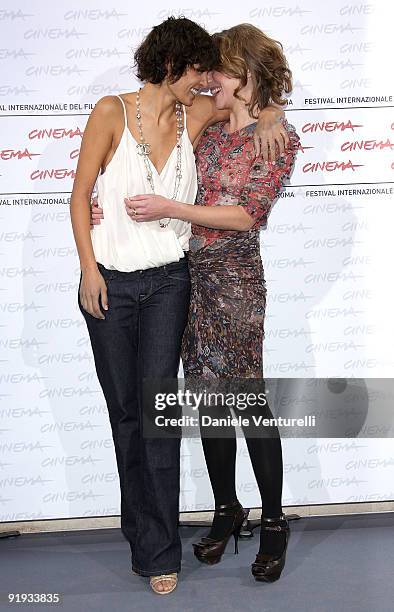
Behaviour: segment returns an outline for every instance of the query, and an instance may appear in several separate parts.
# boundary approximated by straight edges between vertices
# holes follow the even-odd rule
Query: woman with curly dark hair
[[[175,588],[181,561],[181,543],[178,531],[180,459],[180,438],[153,439],[143,435],[141,400],[143,378],[177,378],[182,335],[186,324],[190,294],[190,280],[186,255],[189,248],[190,222],[167,218],[163,209],[155,221],[141,225],[127,214],[124,198],[140,193],[153,193],[193,204],[198,189],[193,147],[202,131],[209,125],[228,116],[228,111],[218,112],[212,99],[197,95],[200,89],[207,86],[207,74],[217,63],[217,50],[209,34],[194,22],[184,18],[170,18],[152,30],[135,54],[139,78],[146,84],[138,91],[100,99],[89,117],[83,137],[71,200],[71,220],[81,265],[78,304],[87,325],[92,347],[97,375],[107,403],[115,450],[121,490],[121,528],[131,547],[133,572],[149,578],[155,593],[167,594]],[[97,179],[98,204],[105,213],[105,220],[91,233],[89,208],[92,191]],[[262,128],[276,122],[278,111],[272,108],[263,112],[261,118]],[[264,140],[273,146],[272,136],[276,133],[282,146],[282,127],[277,125]]]
[[[260,254],[259,232],[294,165],[299,139],[293,126],[282,120],[289,143],[283,155],[274,163],[255,159],[252,140],[258,114],[271,100],[280,105],[286,103],[283,94],[291,91],[292,79],[281,45],[251,24],[242,24],[214,35],[220,54],[218,66],[212,74],[210,85],[216,107],[220,110],[230,108],[230,118],[208,128],[202,136],[196,151],[198,174],[198,193],[195,205],[157,196],[143,195],[131,198],[128,207],[131,217],[140,223],[155,220],[159,210],[171,218],[191,222],[193,235],[190,243],[189,266],[192,284],[190,313],[183,340],[182,359],[186,379],[200,381],[204,379],[259,379],[264,390],[262,353],[266,299],[264,272]],[[270,582],[279,578],[284,566],[290,527],[281,506],[283,472],[281,442],[277,425],[264,428],[253,426],[253,416],[272,420],[272,415],[266,399],[261,404],[251,405],[237,414],[250,419],[243,428],[252,465],[261,496],[262,512],[259,550],[251,571],[256,580]],[[204,452],[215,500],[215,514],[209,534],[194,545],[195,556],[202,562],[212,564],[219,562],[231,535],[235,538],[236,550],[239,532],[247,514],[237,498],[235,483],[236,438],[228,407],[223,405],[219,415],[225,424],[218,435],[216,425],[204,426],[202,417],[212,415],[212,407],[200,409],[200,427]]]

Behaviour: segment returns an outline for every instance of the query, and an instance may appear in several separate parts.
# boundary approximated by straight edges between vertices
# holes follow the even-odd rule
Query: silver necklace
[[[138,154],[142,156],[145,164],[147,178],[153,194],[155,190],[151,162],[149,156],[151,152],[151,146],[145,140],[142,128],[140,98],[141,87],[136,95],[136,114],[137,124],[140,136],[140,143],[136,146]],[[177,130],[176,145],[177,159],[174,191],[171,199],[175,200],[177,197],[182,177],[182,144],[181,137],[183,133],[184,127],[182,105],[178,102],[176,102],[175,109]],[[169,218],[165,220],[161,219],[159,221],[160,227],[164,228],[168,226],[171,219]]]

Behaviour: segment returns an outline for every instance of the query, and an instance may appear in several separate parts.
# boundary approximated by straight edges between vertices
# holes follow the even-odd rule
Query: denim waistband
[[[127,272],[115,269],[111,269],[107,268],[98,261],[97,264],[99,270],[107,279],[118,277],[128,277],[132,278],[135,276],[148,276],[169,272],[189,266],[188,265],[188,254],[189,253],[185,252],[185,256],[178,261],[168,263],[161,266],[154,267]]]

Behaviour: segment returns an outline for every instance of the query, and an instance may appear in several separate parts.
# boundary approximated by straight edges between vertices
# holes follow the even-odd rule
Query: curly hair
[[[292,90],[292,74],[283,52],[283,47],[281,43],[269,37],[252,24],[241,24],[213,35],[213,39],[218,46],[220,57],[217,70],[236,78],[240,79],[240,85],[234,92],[235,97],[242,99],[237,93],[247,84],[248,71],[250,71],[253,87],[253,91],[250,102],[247,104],[250,116],[256,117],[256,112],[268,105],[271,101],[279,105],[286,105],[286,99],[282,98],[284,92],[289,94]]]
[[[187,68],[198,64],[200,72],[211,70],[218,63],[218,50],[209,33],[196,23],[184,17],[177,18],[172,16],[152,29],[137,49],[134,56],[138,80],[155,84],[161,83],[167,76],[171,83],[177,81],[184,73]]]

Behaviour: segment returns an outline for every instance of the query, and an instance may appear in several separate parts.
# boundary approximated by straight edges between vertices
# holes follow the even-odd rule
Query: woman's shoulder
[[[135,101],[137,92],[126,92],[115,95],[108,95],[104,96],[97,101],[95,105],[95,109],[97,108],[100,112],[110,114],[120,110],[123,106],[122,102],[126,104],[126,106],[135,104]]]
[[[119,96],[113,95],[106,95],[97,101],[92,112],[96,117],[99,117],[106,121],[118,118],[120,115],[120,111],[123,114],[122,102]]]
[[[205,129],[203,133],[203,134],[208,135],[219,135],[222,131],[226,121],[221,121],[214,123],[206,128]]]
[[[205,128],[201,135],[198,145],[199,150],[203,145],[207,146],[211,143],[217,142],[220,140],[223,126],[225,122],[221,122],[215,123]]]

